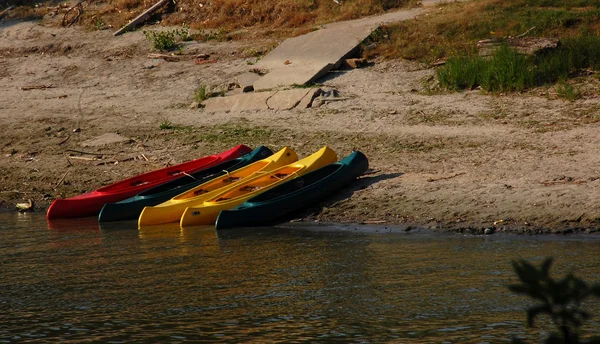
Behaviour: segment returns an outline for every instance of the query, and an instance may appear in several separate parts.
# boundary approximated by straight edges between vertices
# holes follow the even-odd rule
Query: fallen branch
[[[168,62],[179,62],[179,58],[175,56],[167,54],[152,53],[148,55],[148,58],[155,59],[163,59]]]
[[[102,156],[107,155],[115,155],[113,154],[108,154],[100,153],[88,152],[76,150],[70,149],[68,149],[63,152],[69,152],[81,154],[86,155],[94,155],[98,158],[102,158]]]
[[[446,180],[454,178],[458,176],[466,174],[466,172],[461,172],[450,176],[437,178],[428,178],[427,181],[429,182],[433,182],[442,180]]]
[[[363,176],[371,175],[376,174],[382,171],[379,169],[369,169],[363,173]]]
[[[496,50],[505,45],[507,45],[515,50],[520,54],[529,55],[533,55],[542,50],[549,49],[553,49],[557,47],[559,43],[559,40],[554,38],[534,37],[520,37],[514,38],[510,37],[506,38],[485,39],[477,42],[477,47],[480,49],[479,56],[492,56]]]
[[[101,158],[94,157],[90,158],[90,157],[70,156],[68,157],[71,159],[79,160],[90,161],[95,161],[99,159]]]
[[[533,27],[532,27],[523,33],[517,36],[516,37],[516,38],[520,38],[525,36],[530,32],[536,28],[534,25]]]
[[[68,136],[57,144],[60,145],[61,145],[65,143],[70,139],[70,135],[66,135]]]
[[[10,6],[6,9],[1,12],[0,13],[0,19],[12,9],[15,7],[14,5],[12,6]]]
[[[87,1],[88,0],[81,0],[74,6],[68,9],[65,13],[62,20],[61,24],[63,27],[65,26],[69,27],[76,23],[84,12],[83,5],[83,3]],[[67,26],[67,18],[69,14],[72,11],[76,11],[77,13],[74,18],[70,20],[70,21]]]
[[[69,171],[67,170],[60,179],[57,183],[53,188],[54,189],[55,189],[63,182]]]
[[[24,91],[34,90],[35,89],[39,89],[54,88],[55,86],[51,84],[49,85],[44,84],[40,84],[38,85],[32,85],[22,86],[20,89]]]
[[[123,160],[118,160],[102,161],[95,162],[94,165],[97,166],[113,164],[115,165],[123,162],[135,160],[135,157],[128,157],[126,158],[121,159]]]
[[[140,24],[149,18],[151,14],[158,10],[158,9],[172,0],[160,0],[154,5],[150,8],[124,26],[112,35],[117,36],[127,31]]]
[[[73,166],[73,164],[70,160],[69,157],[66,152],[63,152],[63,154],[65,157],[67,161],[69,166]]]
[[[384,220],[366,220],[368,221],[363,221],[362,224],[382,224],[388,222]]]

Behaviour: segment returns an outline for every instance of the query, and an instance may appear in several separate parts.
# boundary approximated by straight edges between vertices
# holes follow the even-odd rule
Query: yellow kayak
[[[206,200],[210,198],[230,186],[237,185],[244,180],[261,173],[265,173],[299,160],[296,153],[291,148],[285,147],[268,158],[263,159],[225,175],[218,177],[191,189],[174,197],[170,200],[155,206],[148,206],[143,209],[138,220],[138,226],[154,225],[179,221],[186,208],[202,204]]]
[[[188,207],[181,217],[180,223],[181,227],[201,225],[210,225],[214,224],[217,217],[221,210],[230,209],[245,202],[248,199],[284,182],[312,171],[337,161],[337,154],[330,148],[326,146],[313,154],[301,160],[265,173],[258,174],[239,183],[228,187],[222,190],[208,198],[201,204],[196,206]]]

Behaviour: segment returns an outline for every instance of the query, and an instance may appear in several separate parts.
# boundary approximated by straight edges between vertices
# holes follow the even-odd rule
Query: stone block
[[[257,92],[253,93],[244,93],[231,96],[211,98],[204,101],[205,111],[209,112],[232,111],[268,110],[267,100],[275,94],[275,92]]]
[[[269,109],[280,110],[288,110],[297,106],[300,102],[307,94],[311,90],[304,88],[298,88],[300,89],[295,89],[280,91],[276,92],[273,96],[267,99],[267,105]]]

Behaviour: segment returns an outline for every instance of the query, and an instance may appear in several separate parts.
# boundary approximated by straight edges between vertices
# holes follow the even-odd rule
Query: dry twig
[[[26,91],[38,89],[54,88],[55,86],[51,84],[49,85],[44,84],[41,84],[37,85],[32,85],[22,86],[20,89],[24,91]]]
[[[466,174],[466,172],[460,172],[446,177],[434,178],[428,178],[427,181],[429,182],[433,182],[442,180],[446,180],[454,178],[458,176]]]
[[[60,179],[57,183],[53,188],[54,189],[55,189],[63,182],[69,171],[67,170]]]
[[[10,6],[6,9],[1,12],[0,13],[0,19],[7,13],[16,6],[13,6],[15,5],[11,6]]]

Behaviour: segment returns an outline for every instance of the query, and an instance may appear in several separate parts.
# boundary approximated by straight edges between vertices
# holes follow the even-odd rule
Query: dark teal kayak
[[[273,223],[279,218],[294,211],[313,205],[324,198],[331,195],[363,174],[368,168],[368,159],[363,153],[356,151],[338,162],[328,165],[317,170],[291,180],[269,190],[254,197],[237,207],[220,212],[215,225],[217,230],[221,230],[236,227],[246,227],[263,225]]]
[[[261,146],[251,152],[239,158],[230,160],[192,174],[185,175],[179,178],[147,190],[132,197],[119,202],[105,204],[99,214],[98,220],[101,222],[130,220],[137,219],[144,207],[157,205],[166,201],[196,186],[223,175],[236,170],[254,162],[265,158],[273,154],[269,148]]]

